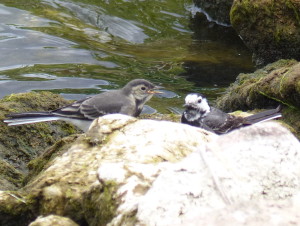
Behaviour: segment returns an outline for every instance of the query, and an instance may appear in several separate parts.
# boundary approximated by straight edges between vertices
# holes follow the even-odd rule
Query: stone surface
[[[116,114],[102,117],[94,121],[90,130],[86,133],[55,146],[58,152],[46,164],[41,172],[30,180],[26,186],[13,194],[6,192],[0,193],[0,225],[23,225],[19,222],[33,221],[39,216],[55,215],[68,217],[79,225],[182,225],[193,225],[194,221],[203,222],[211,215],[216,218],[207,221],[216,224],[218,217],[230,221],[233,217],[238,221],[270,225],[273,221],[269,207],[272,203],[285,202],[298,193],[300,186],[300,143],[287,129],[275,122],[266,122],[247,127],[219,136],[191,126],[166,121],[142,120],[123,115]],[[277,209],[281,206],[275,205],[274,209],[281,219],[298,219],[297,205],[283,205],[282,216]],[[253,213],[257,213],[259,207],[263,215],[254,220]]]
[[[116,175],[116,179],[125,177],[115,165],[124,164],[129,167],[132,164],[143,164],[148,167],[150,174],[153,167],[161,162],[175,162],[179,161],[190,153],[195,151],[199,147],[204,147],[208,141],[217,137],[215,134],[211,134],[201,129],[181,124],[164,121],[144,120],[138,120],[134,118],[123,115],[108,115],[95,120],[89,132],[79,137],[69,148],[66,152],[62,153],[52,160],[45,166],[45,170],[26,185],[22,191],[31,194],[32,200],[39,200],[39,203],[34,203],[39,210],[38,215],[46,215],[51,213],[70,217],[79,224],[84,224],[95,225],[108,223],[116,213],[117,203],[114,192],[118,186],[117,182],[113,180],[109,180],[102,184],[97,178],[97,171],[100,165],[106,167],[109,175]]]
[[[205,225],[218,226],[239,226],[276,225],[286,225],[291,226],[298,225],[300,220],[299,208],[300,206],[299,193],[294,198],[286,200],[275,201],[269,200],[260,200],[256,202],[245,202],[232,205],[220,210],[213,211],[207,215],[204,216],[198,213],[198,215],[183,222],[182,225],[191,226]]]
[[[45,217],[39,217],[33,222],[28,226],[79,226],[75,222],[68,218],[59,216],[51,215],[49,215]]]
[[[230,15],[231,24],[241,37],[248,48],[254,53],[253,58],[257,65],[265,65],[280,59],[293,59],[300,60],[300,2],[297,0],[275,0],[277,1],[269,0],[234,0],[231,10]]]
[[[184,225],[197,216],[205,219],[210,212],[220,211],[230,204],[235,205],[248,201],[256,202],[261,199],[278,200],[285,199],[292,196],[298,192],[299,186],[300,155],[299,157],[300,146],[299,141],[284,128],[277,123],[268,122],[234,131],[226,135],[219,136],[216,142],[209,143],[207,149],[199,149],[177,163],[160,163],[152,166],[140,164],[112,163],[101,165],[98,171],[99,177],[102,182],[114,180],[120,185],[115,197],[118,201],[117,216],[111,221],[110,225],[130,224],[132,215],[136,212],[134,225]]]

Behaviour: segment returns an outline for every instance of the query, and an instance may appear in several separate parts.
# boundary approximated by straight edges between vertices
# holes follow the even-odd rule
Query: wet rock
[[[59,216],[51,215],[44,217],[39,217],[33,222],[28,226],[79,226],[75,222],[68,218]]]
[[[246,45],[253,53],[253,59],[257,65],[265,65],[280,59],[289,59],[293,58],[299,61],[300,57],[300,22],[299,18],[300,8],[300,2],[296,0],[284,1],[286,0],[279,0],[275,1],[269,0],[262,1],[258,0],[249,1],[245,0],[235,0],[231,9],[230,16],[231,23],[234,28],[241,37]]]
[[[237,78],[236,82],[234,83],[228,88],[226,93],[217,100],[217,106],[223,110],[228,112],[238,110],[245,110],[257,108],[265,108],[276,107],[280,104],[283,105],[283,121],[292,127],[299,136],[300,132],[300,125],[299,120],[300,115],[299,111],[300,103],[300,63],[294,60],[280,60],[250,74],[240,74]]]
[[[71,102],[64,99],[59,95],[48,92],[44,92],[38,93],[33,92],[29,93],[12,94],[0,100],[0,170],[1,174],[0,179],[0,189],[7,190],[14,190],[21,186],[24,177],[28,171],[27,163],[42,153],[57,141],[63,137],[80,131],[73,126],[64,122],[44,123],[40,123],[28,125],[9,127],[3,122],[6,114],[15,112],[38,111],[48,111],[53,110]]]
[[[194,0],[195,5],[199,7],[207,13],[213,20],[218,22],[222,24],[230,24],[230,10],[233,3],[233,0]]]

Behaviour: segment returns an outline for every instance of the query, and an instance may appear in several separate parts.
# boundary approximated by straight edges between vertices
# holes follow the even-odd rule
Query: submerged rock
[[[299,16],[300,12],[300,2],[297,0],[291,0],[287,1],[283,0],[267,0],[263,1],[259,0],[254,0],[250,1],[246,0],[235,0],[231,9],[230,18],[231,23],[246,45],[253,53],[253,59],[257,65],[265,65],[280,59],[289,59],[293,58],[300,61],[300,20]]]
[[[88,132],[55,146],[56,150],[45,155],[50,161],[44,165],[43,170],[29,181],[26,186],[13,194],[5,193],[0,194],[0,224],[11,222],[18,226],[22,222],[33,221],[37,216],[55,215],[68,217],[80,225],[181,225],[195,218],[205,219],[207,215],[215,211],[227,209],[229,204],[250,203],[249,206],[255,208],[255,203],[266,198],[272,200],[281,200],[293,196],[298,192],[300,184],[300,143],[286,128],[275,122],[266,122],[240,129],[225,135],[219,136],[191,126],[166,121],[142,120],[123,115],[107,115],[94,121]]]

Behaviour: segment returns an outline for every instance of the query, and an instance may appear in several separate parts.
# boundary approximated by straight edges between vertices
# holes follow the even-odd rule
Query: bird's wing
[[[51,114],[57,116],[70,118],[79,119],[88,119],[80,112],[80,108],[83,103],[88,100],[94,97],[87,97],[87,98],[80,100],[76,101],[71,104],[58,109],[52,111]]]
[[[244,121],[242,117],[237,117],[226,113],[221,111],[221,110],[215,108],[211,108],[211,112],[205,117],[204,124],[216,133],[219,134],[227,133],[228,132],[243,125],[243,121]]]
[[[117,113],[121,113],[129,115],[133,115],[130,111],[130,108],[133,112],[135,104],[130,101],[130,98],[120,94],[118,90],[115,91],[105,92],[83,102],[80,107],[80,113],[84,115],[86,117],[92,119],[108,114]]]
[[[54,115],[71,118],[81,119],[88,120],[92,120],[99,117],[107,114],[118,113],[128,114],[131,115],[128,109],[133,109],[132,103],[130,102],[128,97],[125,97],[119,93],[119,90],[113,90],[115,91],[110,91],[102,93],[92,97],[77,101],[72,104],[56,110],[52,112]]]

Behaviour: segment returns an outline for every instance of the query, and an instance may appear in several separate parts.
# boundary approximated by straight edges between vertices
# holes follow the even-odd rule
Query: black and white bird
[[[99,117],[107,114],[118,113],[136,117],[140,114],[145,103],[150,100],[155,93],[162,93],[156,90],[161,88],[144,79],[135,79],[126,84],[123,88],[116,90],[112,90],[81,100],[76,101],[71,104],[49,112],[38,112],[16,113],[6,115],[11,118],[3,120],[10,126],[28,124],[39,122],[62,120],[72,123],[84,131],[87,131],[93,120]]]
[[[278,118],[282,116],[280,112],[280,107],[273,109],[261,112],[247,117],[239,117],[232,115],[226,113],[214,107],[210,107],[206,98],[202,95],[198,93],[191,93],[186,96],[185,101],[185,110],[182,115],[181,120],[182,123],[202,128],[209,131],[213,132],[217,134],[223,134],[231,131],[238,128],[265,121]]]

